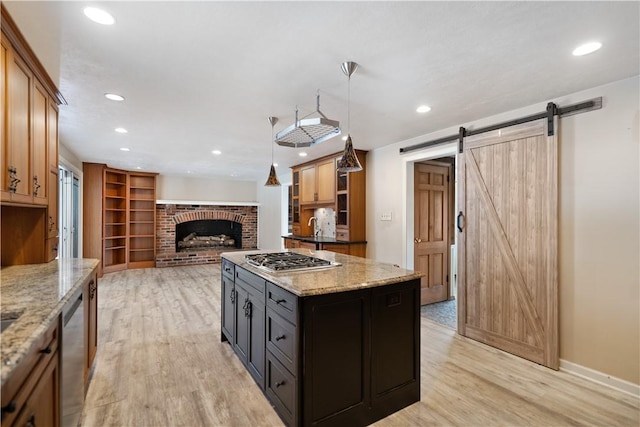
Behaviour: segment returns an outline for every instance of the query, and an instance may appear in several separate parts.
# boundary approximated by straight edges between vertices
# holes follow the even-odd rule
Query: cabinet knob
[[[4,413],[11,413],[15,412],[16,408],[16,402],[15,400],[11,400],[7,405],[1,408],[1,412]]]
[[[280,335],[276,337],[275,338],[276,341],[281,341],[279,340],[285,339],[285,335],[283,334],[284,335]]]

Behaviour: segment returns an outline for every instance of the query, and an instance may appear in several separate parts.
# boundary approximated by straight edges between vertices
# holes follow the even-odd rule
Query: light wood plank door
[[[317,164],[316,169],[317,167],[317,194],[316,201],[319,203],[332,203],[335,201],[336,185],[336,167],[334,157]]]
[[[557,370],[558,368],[557,254],[557,136],[547,136],[547,120],[540,120],[470,137],[464,140],[464,149],[458,160],[459,173],[458,204],[460,211],[457,224],[462,230],[458,237],[458,330],[461,334]]]
[[[443,301],[449,298],[448,280],[449,262],[449,187],[450,165],[434,162],[427,163],[416,163],[414,169],[414,268],[426,274],[421,278],[421,305]]]
[[[300,204],[311,204],[315,202],[316,196],[316,168],[314,164],[309,166],[305,167],[300,170],[300,189],[301,187],[300,196]]]

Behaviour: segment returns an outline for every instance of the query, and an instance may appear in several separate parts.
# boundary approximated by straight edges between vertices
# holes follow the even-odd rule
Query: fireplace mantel
[[[217,201],[201,201],[179,200],[156,200],[156,205],[190,205],[213,206],[260,206],[260,203],[256,202],[251,202]]]

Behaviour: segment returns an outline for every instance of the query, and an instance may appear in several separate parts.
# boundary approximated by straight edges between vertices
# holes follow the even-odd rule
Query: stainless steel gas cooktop
[[[250,264],[269,271],[279,272],[280,271],[295,271],[317,269],[328,268],[341,265],[341,264],[322,259],[300,254],[293,252],[279,252],[277,253],[268,253],[249,255],[245,256],[246,261]]]

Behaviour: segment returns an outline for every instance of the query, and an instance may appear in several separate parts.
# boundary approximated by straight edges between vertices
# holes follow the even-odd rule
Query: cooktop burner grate
[[[302,270],[324,268],[336,266],[340,264],[326,260],[296,253],[292,252],[281,252],[277,253],[269,253],[249,255],[244,256],[246,260],[249,264],[272,271],[283,271]]]

